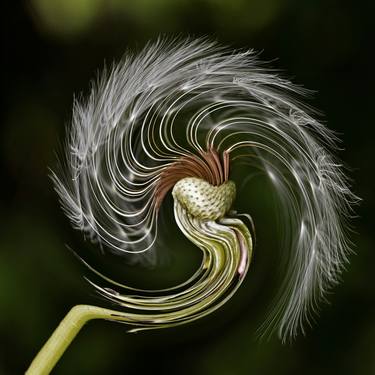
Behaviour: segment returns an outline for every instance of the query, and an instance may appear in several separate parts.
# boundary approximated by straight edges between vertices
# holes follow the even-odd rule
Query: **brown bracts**
[[[199,156],[195,155],[183,156],[178,160],[167,166],[161,173],[154,193],[156,209],[158,210],[167,192],[171,190],[176,183],[180,180],[187,177],[196,177],[204,180],[214,186],[218,186],[229,180],[229,153],[225,151],[222,154],[222,159],[221,161],[219,155],[215,149],[211,148],[206,152],[200,152]]]

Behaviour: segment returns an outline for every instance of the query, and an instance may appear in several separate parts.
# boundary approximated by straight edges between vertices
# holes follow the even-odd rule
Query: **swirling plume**
[[[153,249],[158,233],[159,210],[165,196],[183,178],[203,179],[216,188],[228,181],[231,167],[238,162],[246,163],[249,173],[260,172],[269,179],[280,199],[284,226],[297,229],[283,246],[288,258],[287,269],[273,308],[265,322],[266,329],[277,330],[283,340],[295,336],[309,319],[328,289],[337,283],[348,258],[349,244],[346,236],[353,205],[357,199],[351,191],[341,166],[332,154],[337,142],[336,134],[310,116],[311,111],[299,101],[306,91],[282,78],[259,62],[254,51],[235,51],[204,39],[160,40],[149,44],[137,55],[127,54],[122,61],[103,73],[93,85],[88,100],[75,100],[72,124],[60,168],[52,175],[62,206],[73,225],[93,241],[117,253],[130,254],[146,254]],[[95,285],[104,296],[126,308],[144,311],[131,322],[139,327],[169,326],[189,321],[206,314],[229,299],[240,283],[248,268],[252,250],[251,236],[237,213],[229,211],[223,217],[197,219],[190,215],[183,206],[175,203],[175,218],[183,233],[203,251],[204,257],[201,268],[189,282],[155,296],[127,295]]]

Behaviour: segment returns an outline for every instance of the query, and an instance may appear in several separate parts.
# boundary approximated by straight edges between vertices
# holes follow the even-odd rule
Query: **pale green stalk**
[[[26,375],[38,375],[49,374],[66,349],[86,322],[93,319],[103,319],[122,322],[135,327],[130,332],[176,326],[193,321],[207,315],[221,306],[233,295],[240,285],[248,269],[252,253],[252,240],[249,230],[238,217],[225,216],[235,197],[235,184],[229,180],[216,188],[203,180],[195,178],[185,178],[176,183],[173,193],[175,200],[174,209],[176,222],[186,237],[201,249],[203,253],[202,263],[192,283],[182,290],[176,291],[172,289],[161,290],[158,294],[146,297],[133,288],[130,293],[120,294],[94,284],[100,293],[127,310],[132,310],[136,313],[123,312],[87,305],[78,305],[72,308],[37,355],[27,371]]]
[[[49,339],[41,349],[26,372],[26,375],[40,375],[49,374],[57,362],[83,326],[89,321],[95,319],[124,320],[116,311],[89,305],[77,305],[71,309],[55,330]]]

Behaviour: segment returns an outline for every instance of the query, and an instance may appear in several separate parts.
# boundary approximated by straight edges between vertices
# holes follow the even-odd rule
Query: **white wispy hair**
[[[61,167],[52,176],[64,210],[74,226],[104,247],[125,254],[148,253],[154,246],[158,230],[158,208],[155,204],[154,194],[164,171],[180,158],[214,149],[220,154],[227,151],[232,165],[241,159],[249,163],[249,174],[259,170],[270,179],[282,204],[282,212],[285,228],[298,228],[283,245],[289,254],[287,271],[272,310],[265,322],[265,329],[277,330],[283,340],[295,336],[309,319],[326,292],[339,280],[340,274],[348,260],[349,245],[346,238],[347,222],[352,213],[351,207],[357,200],[349,187],[341,166],[331,153],[337,142],[335,134],[310,116],[311,111],[297,99],[306,92],[260,64],[253,50],[233,51],[208,39],[161,39],[149,44],[138,55],[127,54],[122,61],[103,73],[93,85],[88,100],[75,100],[72,123]]]

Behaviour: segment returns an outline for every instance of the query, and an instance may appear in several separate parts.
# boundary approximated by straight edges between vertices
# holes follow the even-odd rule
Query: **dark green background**
[[[244,286],[222,310],[192,325],[161,331],[127,335],[125,326],[104,322],[94,322],[85,327],[56,367],[55,374],[133,374],[154,373],[174,374],[375,374],[374,215],[374,89],[372,60],[374,7],[371,1],[315,0],[137,0],[35,0],[15,3],[2,15],[2,77],[3,109],[1,127],[2,200],[1,204],[0,269],[0,374],[21,374],[69,308],[78,303],[103,303],[81,277],[85,270],[66,248],[66,243],[95,257],[98,264],[115,263],[122,269],[121,259],[100,258],[93,247],[83,241],[80,234],[73,231],[60,209],[48,175],[48,166],[55,166],[55,151],[63,139],[65,125],[70,121],[73,93],[87,92],[90,81],[106,61],[118,60],[127,48],[138,49],[161,33],[187,35],[208,35],[233,46],[260,49],[264,60],[274,60],[271,65],[285,71],[295,82],[317,91],[309,103],[323,111],[326,124],[341,134],[343,142],[339,157],[350,167],[354,190],[363,200],[357,211],[352,238],[356,252],[342,277],[343,281],[329,296],[330,304],[323,304],[313,328],[290,345],[283,345],[276,339],[257,342],[254,333],[269,302],[269,288],[274,288],[272,248],[277,248],[272,222],[264,218],[270,212],[266,192],[260,187],[253,187],[254,202],[252,206],[259,235],[255,261]],[[168,285],[189,275],[200,257],[174,229],[170,229],[169,246],[177,250],[156,270],[131,269],[124,266],[123,279],[150,285]],[[170,201],[166,201],[166,214],[170,216]]]

